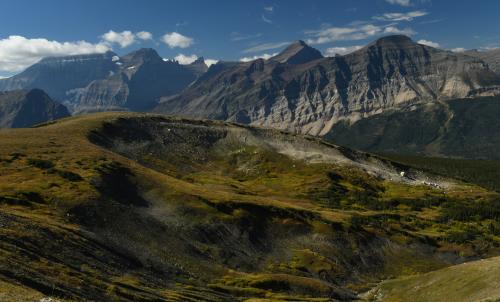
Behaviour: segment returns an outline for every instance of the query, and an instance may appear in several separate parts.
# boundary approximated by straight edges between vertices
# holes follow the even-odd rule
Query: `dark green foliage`
[[[134,175],[130,169],[115,162],[102,164],[98,169],[99,174],[100,172],[100,179],[95,180],[93,184],[96,189],[101,193],[103,197],[113,199],[122,204],[143,207],[148,206],[148,202],[140,196],[138,188],[133,179]]]
[[[442,107],[437,105],[431,107],[423,106],[416,110],[411,111],[399,110],[392,111],[362,119],[351,125],[347,122],[342,122],[335,125],[325,138],[337,144],[363,150],[376,151],[414,153],[419,153],[424,151],[425,146],[429,144],[436,139],[441,127],[447,119],[446,112]]]
[[[83,179],[80,175],[70,171],[60,170],[55,170],[57,174],[63,178],[73,182],[82,181]]]
[[[439,103],[439,102],[416,105],[410,108],[401,108],[362,119],[352,124],[345,122],[337,123],[325,137],[334,143],[372,152],[419,154],[431,156],[441,155],[466,158],[483,159],[500,159],[500,97],[482,97],[471,99],[460,99]]]
[[[382,202],[383,205],[387,203],[392,205],[392,207],[383,209],[393,209],[400,205],[408,206],[411,210],[418,211],[422,210],[424,208],[428,208],[440,205],[448,199],[441,197],[441,198],[429,195],[421,198],[394,198],[387,202]]]
[[[82,181],[84,179],[78,174],[70,171],[64,170],[60,170],[55,168],[55,164],[51,161],[49,160],[39,159],[29,158],[28,160],[28,164],[30,165],[46,171],[51,174],[56,174],[63,178],[72,182]]]
[[[491,199],[476,201],[471,200],[471,201],[456,200],[444,203],[442,206],[442,219],[447,220],[470,221],[478,221],[486,219],[491,219],[495,220],[500,221],[500,200],[496,198]]]
[[[391,154],[383,154],[383,156],[395,161],[420,169],[434,173],[476,184],[492,190],[500,191],[500,161],[488,160],[453,159],[449,158],[427,157],[411,155]]]
[[[54,167],[55,166],[53,162],[49,160],[30,158],[28,160],[28,164],[32,166],[36,167],[40,169],[48,170]]]
[[[450,231],[447,235],[445,239],[446,241],[459,244],[463,244],[471,241],[475,239],[480,235],[478,231],[472,227],[468,227],[468,228],[457,230]]]
[[[401,216],[397,214],[378,214],[374,215],[367,216],[363,215],[353,215],[350,220],[352,229],[358,229],[365,226],[384,228],[388,222],[398,222],[401,220]]]
[[[318,197],[322,199],[325,204],[330,207],[335,208],[340,206],[340,201],[345,197],[348,190],[338,182],[344,177],[332,171],[327,174],[331,182],[329,188]]]

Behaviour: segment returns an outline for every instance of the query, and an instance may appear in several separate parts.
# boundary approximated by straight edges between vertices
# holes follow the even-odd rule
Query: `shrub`
[[[53,168],[55,166],[53,162],[49,160],[39,159],[35,159],[31,158],[29,159],[28,160],[28,164],[35,167],[46,170]]]
[[[82,181],[83,179],[80,175],[70,171],[60,170],[56,170],[56,173],[63,178],[73,182],[78,181]]]

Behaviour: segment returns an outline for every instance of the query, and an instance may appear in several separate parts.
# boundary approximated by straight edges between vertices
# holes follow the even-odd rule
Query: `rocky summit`
[[[276,56],[268,60],[259,59],[255,61],[229,64],[220,63],[210,68],[208,72],[176,97],[164,98],[155,111],[194,117],[219,119],[289,130],[308,134],[321,135],[328,133],[334,124],[344,119],[355,120],[380,113],[390,108],[418,102],[428,102],[486,94],[496,91],[500,78],[482,60],[467,55],[439,49],[416,43],[406,36],[396,35],[381,38],[363,48],[348,55],[324,58],[316,51],[301,41],[295,43]]]

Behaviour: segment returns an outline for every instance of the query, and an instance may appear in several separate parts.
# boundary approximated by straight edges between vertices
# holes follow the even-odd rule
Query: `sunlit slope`
[[[354,299],[358,292],[385,278],[426,272],[470,259],[498,254],[499,234],[498,194],[476,186],[426,174],[370,155],[334,146],[314,138],[220,122],[187,120],[155,115],[127,113],[101,113],[65,119],[37,128],[0,131],[0,291],[22,300],[28,294],[34,297],[52,296],[68,300],[127,301],[240,301],[251,299],[321,301]]]
[[[432,302],[445,301],[465,302],[466,301],[496,301],[500,300],[500,258],[496,257],[483,260],[466,263],[435,271],[426,274],[384,282],[377,289],[370,292],[370,295],[374,300],[392,302],[391,301],[426,301]]]

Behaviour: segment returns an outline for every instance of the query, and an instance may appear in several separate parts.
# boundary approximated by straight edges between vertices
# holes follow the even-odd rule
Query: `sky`
[[[218,60],[231,61],[249,60],[261,57],[267,58],[277,53],[290,43],[300,39],[318,49],[326,56],[348,53],[382,36],[393,34],[405,34],[420,43],[455,51],[467,49],[487,49],[500,47],[500,1],[496,0],[327,0],[211,0],[135,0],[0,0],[0,77],[7,77],[18,73],[46,56],[57,56],[103,52],[110,50],[122,55],[142,47],[154,47],[163,58],[175,59],[184,65],[203,55],[210,65]]]

